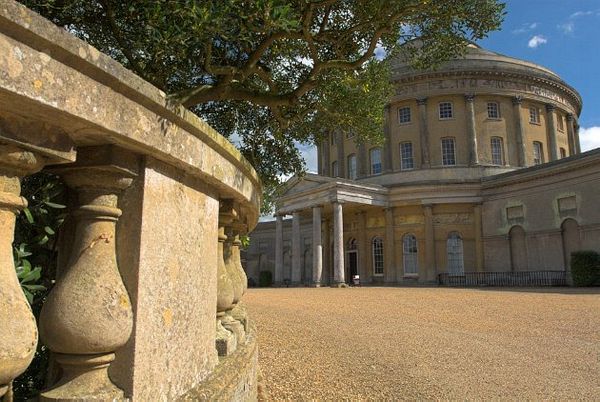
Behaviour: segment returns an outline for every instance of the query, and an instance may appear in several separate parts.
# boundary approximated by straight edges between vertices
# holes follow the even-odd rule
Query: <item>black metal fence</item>
[[[567,286],[566,271],[528,271],[526,272],[471,272],[460,275],[456,275],[445,273],[438,274],[438,284],[441,286],[474,286],[515,287],[525,287],[529,286],[533,287],[542,286]]]

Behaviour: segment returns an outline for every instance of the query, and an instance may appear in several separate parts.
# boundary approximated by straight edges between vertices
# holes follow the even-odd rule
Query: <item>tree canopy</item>
[[[302,172],[304,165],[294,142],[315,143],[332,130],[353,131],[361,141],[380,142],[382,138],[383,108],[392,91],[388,59],[403,51],[418,68],[427,68],[464,51],[466,43],[486,36],[488,32],[499,28],[504,14],[504,5],[495,0],[124,0],[20,0],[23,3],[117,60],[168,94],[174,102],[182,104],[200,115],[224,135],[233,139],[244,155],[257,169],[268,189],[273,189],[282,175]],[[417,38],[419,46],[401,46]],[[378,52],[384,53],[386,58],[375,57]]]

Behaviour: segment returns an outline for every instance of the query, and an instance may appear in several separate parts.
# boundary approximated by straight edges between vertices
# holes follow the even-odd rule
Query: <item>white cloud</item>
[[[587,151],[596,148],[600,148],[600,126],[593,126],[588,128],[580,127],[579,133],[581,148],[582,151]]]
[[[570,21],[569,22],[565,22],[567,23],[557,25],[557,26],[562,32],[566,34],[570,34],[573,33],[575,26],[574,22]]]
[[[316,146],[312,145],[305,146],[303,145],[298,145],[300,152],[306,163],[307,171],[311,173],[317,173],[318,167],[318,163],[317,150]]]
[[[522,26],[511,31],[512,34],[522,34],[531,31],[535,29],[539,26],[539,23],[535,22],[531,23],[525,23],[521,25]]]
[[[570,15],[570,18],[575,18],[584,16],[588,16],[594,14],[594,11],[578,11]]]
[[[540,35],[534,35],[528,42],[528,47],[531,48],[536,48],[539,46],[548,42],[546,38],[544,36]]]

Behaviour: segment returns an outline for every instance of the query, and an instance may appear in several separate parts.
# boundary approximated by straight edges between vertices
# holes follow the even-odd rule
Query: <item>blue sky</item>
[[[582,97],[584,105],[580,120],[580,136],[583,150],[600,147],[600,0],[509,0],[506,9],[507,13],[501,30],[490,33],[489,37],[477,43],[485,48],[499,53],[533,62],[545,66],[558,74],[568,83],[578,90]],[[316,149],[312,147],[299,147],[306,159],[308,171],[316,171]]]

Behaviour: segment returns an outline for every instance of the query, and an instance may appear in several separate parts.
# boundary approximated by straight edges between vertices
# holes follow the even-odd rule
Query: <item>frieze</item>
[[[396,215],[395,218],[395,223],[396,225],[417,224],[424,224],[424,216],[422,215]]]
[[[433,216],[433,224],[473,224],[473,218],[472,214],[468,213],[448,213],[446,214],[437,214]]]
[[[510,80],[482,78],[465,78],[453,79],[449,78],[445,79],[431,80],[412,83],[399,83],[396,89],[396,95],[410,97],[420,95],[434,91],[455,90],[491,89],[511,91],[531,94],[536,96],[545,98],[567,106],[572,106],[569,100],[565,97],[554,91],[542,86],[520,81]]]
[[[385,218],[383,217],[372,217],[367,219],[367,227],[369,228],[373,228],[384,227],[385,225]]]

